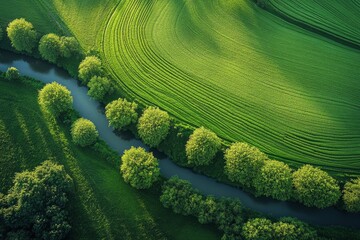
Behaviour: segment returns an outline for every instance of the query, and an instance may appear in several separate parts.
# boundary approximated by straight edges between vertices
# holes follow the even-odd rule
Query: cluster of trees
[[[94,124],[90,120],[82,118],[78,118],[72,125],[71,129],[71,133],[72,139],[74,143],[83,147],[88,146],[94,144],[97,140],[99,135],[97,130]]]
[[[33,171],[26,171],[16,174],[13,185],[8,192],[8,195],[0,195],[0,223],[3,227],[1,234],[5,239],[45,239],[56,240],[65,238],[70,229],[70,226],[66,209],[68,204],[68,196],[72,188],[72,180],[66,173],[63,166],[54,163],[50,161],[45,161]]]
[[[136,122],[138,118],[137,109],[138,105],[134,102],[130,102],[125,99],[123,99],[119,98],[119,99],[113,101],[108,104],[105,108],[105,114],[109,122],[109,126],[110,126],[117,130],[122,130],[126,127],[133,123],[137,123]]]
[[[318,239],[316,230],[311,227],[307,224],[303,222],[293,218],[285,217],[287,218],[282,218],[277,222],[273,222],[268,219],[264,218],[257,218],[251,219],[244,224],[242,228],[242,236],[247,240],[271,240],[275,239],[282,240],[295,240],[299,239],[304,240],[309,240]]]
[[[73,37],[58,36],[58,35],[52,33],[44,35],[40,40],[39,45],[39,51],[43,59],[47,60],[50,62],[55,63],[57,62],[59,58],[68,58],[76,56],[80,53],[81,49],[79,44],[75,38]]]
[[[226,239],[240,239],[241,229],[243,221],[243,208],[239,200],[225,198],[217,199],[211,196],[204,196],[194,189],[188,181],[182,180],[177,177],[173,177],[164,183],[160,200],[164,207],[172,209],[176,213],[184,215],[191,215],[197,217],[199,222],[203,224],[208,223],[215,223],[225,234]]]
[[[216,134],[209,130],[204,128],[205,127],[201,127],[193,131],[193,135],[190,135],[189,139],[186,144],[186,153],[189,165],[201,166],[210,164],[219,150],[221,146],[221,140]]]
[[[340,189],[337,181],[328,174],[318,168],[313,167],[309,165],[305,165],[293,173],[292,170],[287,164],[274,160],[269,160],[267,156],[258,149],[246,143],[240,143],[238,142],[231,145],[225,152],[225,172],[230,180],[238,183],[244,186],[253,188],[256,195],[270,196],[276,199],[283,200],[287,200],[293,197],[305,205],[313,207],[324,208],[336,204],[341,195]]]
[[[58,117],[62,114],[67,112],[72,109],[73,99],[71,95],[71,93],[66,87],[59,84],[55,82],[48,84],[46,84],[39,92],[38,100],[40,105],[42,105],[45,109],[51,113],[56,117]]]
[[[153,183],[159,179],[160,173],[158,159],[155,158],[151,152],[147,152],[141,147],[136,148],[132,146],[130,149],[125,151],[121,159],[122,163],[120,169],[125,182],[129,183],[133,187],[139,189],[147,189],[151,187]]]

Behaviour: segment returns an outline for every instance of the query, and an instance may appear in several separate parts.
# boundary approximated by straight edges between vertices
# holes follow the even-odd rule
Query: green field
[[[194,126],[204,126],[211,129],[227,141],[246,141],[260,148],[274,158],[296,165],[307,163],[318,165],[335,173],[358,174],[360,169],[360,132],[357,121],[360,116],[359,106],[360,52],[291,24],[259,8],[250,0],[173,1],[127,0],[120,1],[110,0],[41,0],[33,4],[34,16],[27,13],[26,17],[43,32],[53,29],[74,34],[86,50],[93,47],[99,50],[108,71],[116,81],[118,89],[128,96],[147,104],[154,104],[166,110],[175,117]],[[359,37],[357,25],[358,5],[357,1],[335,1],[333,7],[350,11],[346,16],[352,24],[345,28],[345,17],[331,11],[321,11],[322,15],[315,18],[313,13],[303,21],[319,21],[328,27],[324,30],[333,31],[355,41]],[[3,24],[26,13],[29,4],[21,1],[18,8],[5,14],[0,9],[0,19]],[[289,2],[285,9],[293,9],[297,18],[305,18],[302,13],[304,9]],[[319,9],[326,6],[307,1],[301,7]],[[44,23],[52,23],[52,28]],[[335,20],[339,25],[333,26]]]
[[[103,155],[96,151],[88,148],[84,149],[73,145],[69,133],[69,127],[57,124],[51,116],[41,110],[37,102],[37,94],[42,84],[18,83],[9,83],[0,78],[0,192],[5,193],[10,186],[15,173],[28,169],[31,170],[45,160],[50,158],[64,165],[67,171],[74,181],[76,190],[70,200],[70,218],[72,229],[69,239],[186,239],[190,235],[197,239],[220,239],[220,233],[216,231],[214,227],[199,224],[196,219],[175,214],[170,210],[163,208],[159,200],[159,193],[157,187],[147,191],[138,191],[131,187],[122,180],[118,168],[111,163],[105,160]]]

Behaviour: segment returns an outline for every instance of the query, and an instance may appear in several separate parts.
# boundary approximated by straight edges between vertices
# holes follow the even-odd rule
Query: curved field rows
[[[328,1],[324,0],[320,1],[306,0],[301,1],[291,0],[284,1],[282,0],[270,0],[269,2],[272,7],[290,17],[298,20],[306,24],[308,24],[338,37],[352,42],[355,44],[360,45],[360,0],[336,0]]]
[[[353,173],[358,173],[360,169],[360,125],[358,121],[360,114],[360,69],[357,65],[360,61],[360,53],[348,48],[328,42],[316,35],[295,27],[254,6],[246,1],[212,0],[207,1],[173,0],[156,1],[146,0],[124,0],[110,14],[101,42],[103,58],[109,71],[117,81],[118,87],[125,91],[128,97],[135,97],[145,103],[152,103],[168,111],[174,116],[195,126],[202,125],[213,130],[224,139],[231,141],[246,141],[259,147],[275,158],[292,163],[310,163],[320,165],[329,170]]]

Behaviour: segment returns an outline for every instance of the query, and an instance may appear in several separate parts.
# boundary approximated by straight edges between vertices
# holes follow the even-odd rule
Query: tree
[[[98,132],[95,126],[90,120],[82,118],[78,118],[72,125],[71,130],[71,135],[74,143],[83,147],[91,145],[95,143],[98,138]]]
[[[225,152],[225,172],[231,181],[239,183],[248,187],[252,186],[254,178],[258,175],[267,158],[268,157],[257,148],[249,145],[246,143],[237,142],[232,144]]]
[[[242,233],[243,237],[247,240],[270,240],[274,239],[273,236],[273,230],[272,223],[270,220],[263,218],[254,218],[245,223],[242,228]]]
[[[299,240],[297,239],[305,240],[309,240],[318,239],[317,233],[315,229],[314,229],[309,225],[308,224],[294,218],[288,217],[283,217],[285,218],[281,218],[279,222],[273,224],[274,233],[275,239],[294,240]]]
[[[219,229],[223,231],[227,237],[227,238],[231,237],[233,239],[240,239],[241,232],[242,228],[241,227],[243,223],[243,208],[241,203],[238,199],[222,198],[217,201],[217,210],[215,216],[215,222],[219,227]]]
[[[7,33],[12,45],[16,50],[21,51],[25,51],[31,53],[33,48],[36,46],[37,42],[37,34],[33,27],[33,25],[29,22],[28,22],[23,18],[19,18],[21,19],[16,19],[9,23],[8,27],[7,28]]]
[[[80,63],[79,68],[79,78],[82,82],[82,83],[86,84],[90,81],[92,77],[97,76],[102,76],[103,74],[102,66],[101,61],[98,57],[94,56],[88,56]]]
[[[62,57],[69,58],[73,56],[75,56],[81,52],[81,48],[80,45],[77,40],[73,37],[68,37],[62,36],[61,39],[61,53]]]
[[[121,159],[122,161],[121,167],[120,169],[125,182],[129,183],[133,187],[139,189],[145,189],[150,188],[155,181],[159,179],[160,172],[158,160],[154,157],[152,153],[147,152],[141,147],[136,148],[132,146],[130,149],[125,151]]]
[[[62,44],[59,36],[55,34],[51,33],[43,36],[40,40],[39,47],[39,51],[43,59],[50,61],[48,62],[56,63],[58,59],[61,55],[61,52]]]
[[[55,82],[48,84],[46,84],[39,92],[39,97],[38,99],[40,104],[42,105],[50,112],[56,117],[57,117],[61,114],[68,111],[73,108],[72,107],[73,99],[69,90],[65,87]]]
[[[160,201],[165,208],[170,208],[176,213],[184,215],[192,215],[197,216],[203,198],[198,191],[194,190],[189,182],[185,180],[181,180],[176,176],[172,177],[163,184],[162,189],[162,193],[160,197]]]
[[[256,190],[256,195],[264,195],[268,197],[270,196],[276,199],[283,200],[283,201],[287,200],[291,197],[292,191],[292,173],[290,168],[287,164],[274,160],[265,161],[265,162],[259,173],[254,180],[254,186]]]
[[[293,183],[295,196],[299,201],[305,205],[310,207],[314,206],[319,208],[323,208],[334,205],[337,202],[341,195],[340,189],[335,179],[333,178],[327,173],[317,168],[310,165],[305,165],[293,173]]]
[[[66,209],[68,202],[68,196],[72,188],[72,180],[66,173],[63,166],[54,163],[50,161],[45,161],[33,171],[26,171],[16,174],[14,181],[14,185],[10,188],[8,194],[0,199],[1,210],[0,211],[7,229],[9,228],[8,239],[65,239],[66,236],[70,229]]]
[[[20,79],[20,75],[18,69],[14,67],[9,67],[11,68],[8,68],[5,74],[5,78],[10,81],[14,81]]]
[[[143,142],[151,147],[155,147],[159,145],[161,141],[163,141],[167,135],[169,131],[170,127],[170,118],[167,112],[163,111],[156,107],[147,107],[144,111],[138,122],[138,133]]]
[[[214,158],[221,146],[221,140],[216,134],[209,130],[203,127],[199,127],[201,128],[196,129],[190,137],[186,144],[186,155],[188,159],[188,163],[194,165],[199,166],[204,165],[208,165]]]
[[[105,77],[93,76],[88,84],[89,89],[88,94],[88,95],[98,101],[102,101],[104,99],[105,95],[111,92],[112,88],[111,83],[108,78]]]
[[[343,200],[345,204],[345,209],[350,212],[360,212],[360,177],[356,178],[358,179],[354,179],[346,183],[344,187],[343,194]]]
[[[105,108],[105,113],[107,118],[109,122],[109,125],[118,130],[122,130],[125,127],[137,121],[138,115],[136,111],[138,106],[135,102],[129,102],[125,99],[123,99],[119,98],[119,99],[113,101],[108,104]]]
[[[208,196],[203,200],[201,201],[199,205],[198,220],[201,224],[205,224],[210,223],[215,221],[217,209],[217,203],[216,199],[212,196]]]

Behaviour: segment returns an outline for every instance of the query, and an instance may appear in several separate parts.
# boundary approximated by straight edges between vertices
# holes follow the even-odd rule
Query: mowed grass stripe
[[[144,103],[152,103],[160,106],[179,119],[198,126],[203,125],[214,130],[222,137],[230,141],[244,140],[256,145],[273,156],[289,162],[313,163],[341,171],[354,172],[360,168],[357,159],[360,153],[358,149],[360,133],[354,130],[356,124],[352,120],[358,113],[359,107],[354,100],[358,99],[357,91],[359,86],[356,82],[359,71],[354,69],[353,59],[360,59],[358,53],[351,53],[348,49],[328,43],[304,31],[297,29],[244,2],[237,3],[240,10],[226,2],[213,0],[206,4],[199,1],[190,1],[178,2],[126,1],[110,16],[102,37],[103,56],[110,71],[118,81],[118,87],[124,90],[130,98],[137,97]],[[332,64],[323,64],[319,61],[309,59],[333,52],[337,53],[327,56]],[[299,81],[302,71],[306,79],[303,84]],[[312,47],[308,50],[303,48],[315,44],[324,46]],[[352,136],[350,141],[341,136]],[[283,54],[285,45],[289,53]],[[209,73],[212,67],[215,78]],[[189,36],[184,35],[186,30],[190,31]],[[211,48],[211,42],[219,46]],[[340,63],[330,68],[336,61]],[[209,35],[209,41],[203,37]],[[294,39],[298,39],[299,43],[294,43]],[[273,49],[274,45],[281,49]]]

